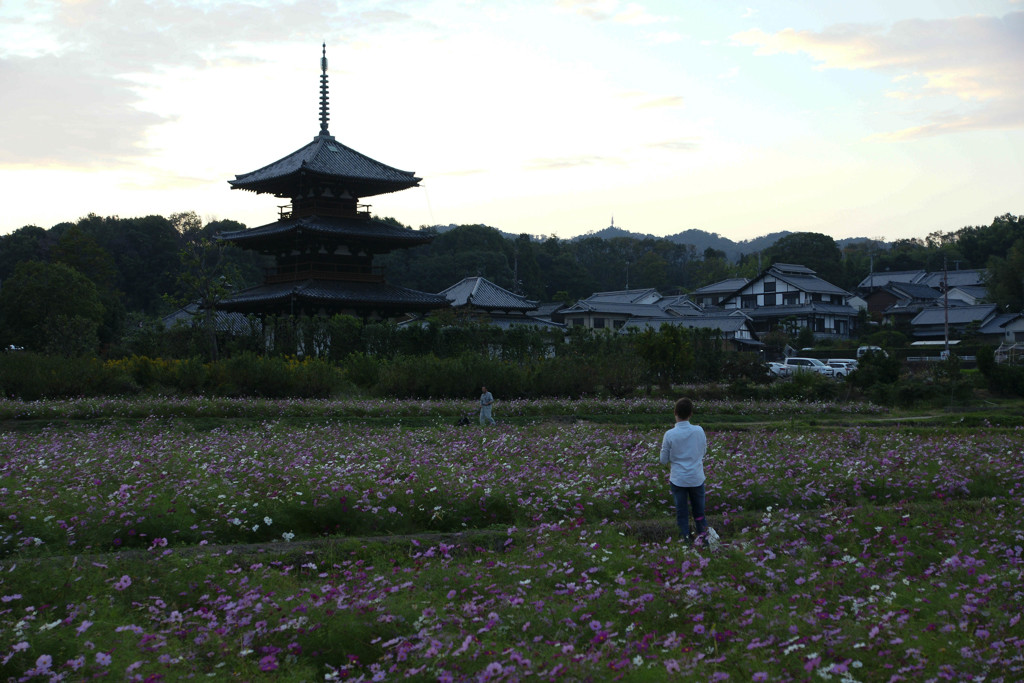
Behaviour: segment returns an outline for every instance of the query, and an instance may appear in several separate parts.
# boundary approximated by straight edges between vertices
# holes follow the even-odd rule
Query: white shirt
[[[681,487],[696,487],[704,483],[703,459],[707,448],[706,436],[702,427],[693,425],[688,421],[678,421],[675,426],[664,434],[660,457],[661,464],[666,465],[671,463],[670,482]]]

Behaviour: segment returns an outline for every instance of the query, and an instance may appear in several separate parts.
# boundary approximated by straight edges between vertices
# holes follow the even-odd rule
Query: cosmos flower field
[[[67,421],[55,402],[53,421],[37,429],[0,432],[0,680],[172,680],[207,678],[245,680],[647,680],[776,681],[1021,680],[1024,676],[1024,429],[899,428],[860,422],[844,428],[762,427],[710,432],[706,471],[709,520],[723,539],[719,549],[693,548],[676,539],[665,474],[656,456],[663,429],[541,419],[527,424],[386,426],[350,420],[193,422],[168,417]],[[415,412],[420,407],[390,403],[381,410]]]

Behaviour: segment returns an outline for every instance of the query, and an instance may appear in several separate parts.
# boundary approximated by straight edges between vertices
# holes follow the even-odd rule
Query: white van
[[[881,347],[877,346],[859,346],[856,352],[856,356],[858,360],[862,358],[865,354],[870,352],[879,353],[883,355],[884,357],[888,357],[888,355]]]

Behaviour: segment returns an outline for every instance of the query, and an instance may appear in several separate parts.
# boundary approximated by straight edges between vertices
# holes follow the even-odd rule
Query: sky
[[[193,211],[205,220],[232,219],[253,227],[274,222],[281,199],[230,188],[227,181],[296,151],[318,135],[321,44],[327,43],[331,134],[351,149],[423,178],[419,187],[367,199],[376,215],[393,217],[410,226],[484,223],[510,233],[567,238],[614,226],[662,237],[697,228],[740,241],[783,230],[894,240],[990,224],[996,215],[1024,213],[1024,0],[744,0],[0,0],[0,235],[30,224],[46,228],[90,214],[127,217]]]

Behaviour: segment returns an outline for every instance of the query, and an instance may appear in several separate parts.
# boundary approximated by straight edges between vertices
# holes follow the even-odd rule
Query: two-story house
[[[755,332],[761,335],[777,327],[791,325],[798,328],[808,328],[818,337],[848,337],[852,332],[858,312],[848,303],[851,293],[818,277],[815,271],[801,265],[776,263],[721,301],[721,307],[726,310],[740,309],[752,319]]]

